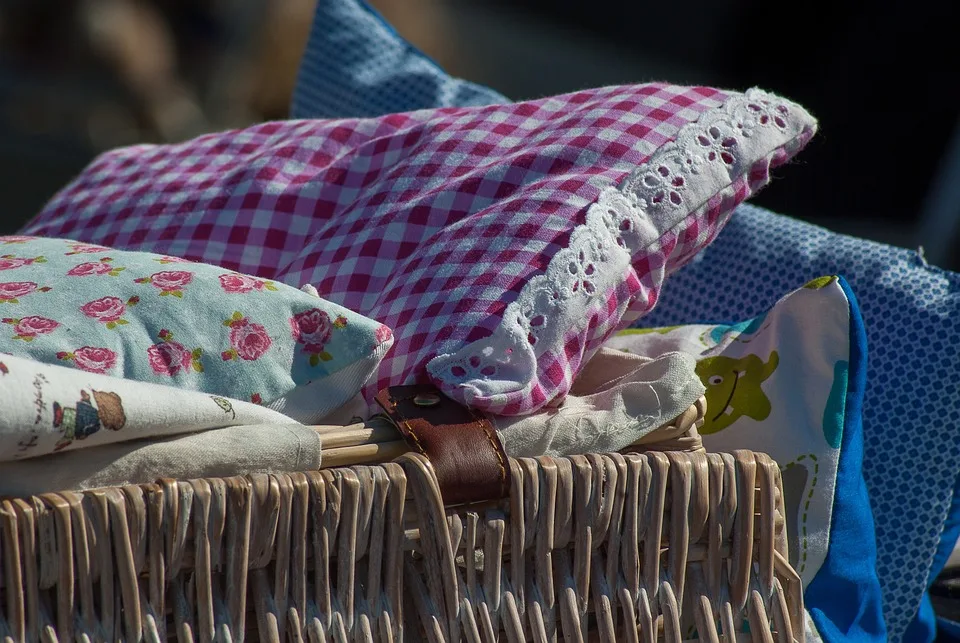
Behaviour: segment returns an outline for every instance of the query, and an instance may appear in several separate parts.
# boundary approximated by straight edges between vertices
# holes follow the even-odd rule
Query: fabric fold
[[[612,452],[621,450],[682,413],[700,398],[706,390],[695,373],[696,362],[692,355],[681,352],[671,352],[652,359],[604,347],[585,367],[560,406],[522,417],[495,416],[493,421],[507,454],[513,457],[558,456],[597,452]]]
[[[317,470],[321,462],[321,440],[319,434],[310,428],[296,424],[267,424],[228,427],[172,437],[129,441],[0,464],[0,494],[24,497],[43,493],[149,483],[161,478],[184,480],[249,474]]]
[[[252,403],[173,387],[97,374],[9,355],[0,355],[0,477],[4,477],[4,462],[30,459],[59,452],[82,451],[107,444],[162,437],[238,425],[264,425],[298,424],[288,416]]]

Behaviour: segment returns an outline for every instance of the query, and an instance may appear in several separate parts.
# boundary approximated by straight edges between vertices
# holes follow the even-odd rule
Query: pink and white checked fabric
[[[813,121],[798,107],[760,97],[753,101],[758,111],[725,119],[720,129],[710,125],[696,138],[690,128],[744,96],[711,88],[651,84],[604,88],[522,103],[474,108],[441,108],[367,119],[271,122],[242,130],[207,135],[179,145],[120,148],[99,157],[22,230],[23,234],[72,238],[118,248],[173,255],[299,286],[312,283],[323,297],[394,328],[396,343],[365,390],[368,398],[385,385],[415,382],[431,376],[446,392],[475,407],[501,414],[525,414],[563,398],[579,368],[611,333],[654,307],[663,278],[712,240],[733,208],[768,179],[767,167],[785,161],[813,134]],[[511,347],[495,355],[463,355],[464,347],[489,343],[520,302],[525,287],[545,272],[578,228],[586,228],[589,207],[621,183],[629,188],[629,210],[647,222],[645,210],[672,208],[669,226],[652,214],[657,234],[637,250],[618,237],[616,243],[631,250],[628,263],[607,281],[584,278],[572,287],[590,295],[575,322],[536,345],[541,318],[526,316],[529,346],[518,347],[536,362],[510,364]],[[648,166],[651,158],[687,131],[700,146],[684,167]],[[724,182],[697,191],[699,176],[711,176],[711,162],[725,167]],[[758,151],[756,141],[769,141],[769,148]]]

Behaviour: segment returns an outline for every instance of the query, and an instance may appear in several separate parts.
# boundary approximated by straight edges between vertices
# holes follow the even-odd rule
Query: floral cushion
[[[26,232],[180,256],[295,285],[313,284],[325,298],[387,324],[397,333],[397,344],[365,391],[369,400],[380,387],[430,378],[451,397],[490,412],[511,415],[527,414],[563,398],[579,369],[610,334],[654,308],[664,278],[712,241],[736,205],[769,181],[769,168],[785,162],[814,134],[815,122],[801,107],[758,90],[743,94],[710,88],[651,84],[603,88],[510,105],[431,109],[374,118],[278,122],[202,137],[179,145],[130,147],[104,154],[50,202]]]
[[[285,285],[174,257],[122,251],[75,241],[7,236],[0,239],[0,352],[95,373],[169,385],[265,404],[303,421],[319,418],[357,393],[393,340],[388,328],[330,302]]]

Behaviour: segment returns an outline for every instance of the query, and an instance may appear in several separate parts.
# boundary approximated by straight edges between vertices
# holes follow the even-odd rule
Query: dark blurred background
[[[960,57],[951,3],[899,3],[811,0],[801,4],[753,0],[691,0],[682,4],[620,0],[377,0],[372,3],[411,40],[453,73],[490,85],[516,100],[606,84],[660,80],[744,89],[756,85],[801,102],[820,119],[820,133],[806,152],[755,200],[764,206],[841,231],[904,246],[924,245],[931,262],[958,269],[960,230]],[[316,0],[0,0],[0,233],[14,231],[99,151],[120,145],[179,140],[207,131],[284,117]]]

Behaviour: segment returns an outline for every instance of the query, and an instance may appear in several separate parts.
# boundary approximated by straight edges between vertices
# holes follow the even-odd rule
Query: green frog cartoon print
[[[770,402],[760,385],[771,376],[779,364],[779,354],[773,350],[765,363],[758,355],[749,354],[737,359],[723,355],[705,358],[699,361],[695,370],[706,388],[707,412],[703,427],[698,431],[702,434],[711,434],[726,429],[741,417],[746,416],[758,421],[766,419],[772,410]]]
[[[824,276],[811,280],[802,287],[809,290],[818,290],[826,287],[838,281],[837,276]]]
[[[73,443],[74,440],[82,440],[104,428],[114,431],[122,429],[126,423],[126,417],[120,396],[115,393],[92,390],[92,395],[81,389],[79,399],[73,407],[66,407],[57,402],[53,402],[53,427],[59,429],[64,433],[53,450],[59,451]]]

